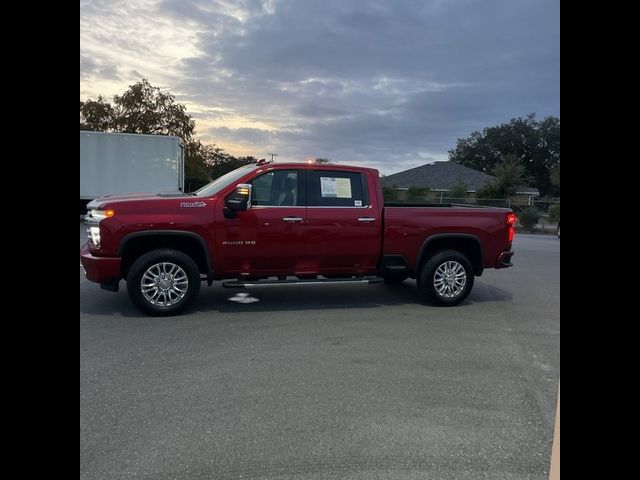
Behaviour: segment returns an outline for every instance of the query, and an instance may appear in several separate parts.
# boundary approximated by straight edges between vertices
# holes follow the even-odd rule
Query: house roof
[[[428,187],[434,190],[438,189],[449,190],[455,185],[459,183],[466,183],[469,191],[475,191],[482,187],[495,178],[495,177],[459,164],[452,161],[441,161],[431,164],[427,164],[381,178],[383,186],[400,188],[421,187]]]

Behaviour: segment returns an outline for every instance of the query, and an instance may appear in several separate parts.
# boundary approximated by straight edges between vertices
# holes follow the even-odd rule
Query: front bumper
[[[80,256],[82,265],[83,265],[87,279],[91,281],[103,284],[104,283],[116,282],[120,280],[121,276],[120,270],[121,262],[121,257],[98,257],[93,255],[89,250],[88,243],[81,248]]]
[[[511,257],[516,253],[512,251],[505,251],[500,253],[495,263],[494,268],[498,269],[503,268],[507,268],[513,266],[513,263],[511,263]]]

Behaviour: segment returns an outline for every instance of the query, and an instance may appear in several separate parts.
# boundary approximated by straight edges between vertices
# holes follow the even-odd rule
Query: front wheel
[[[148,252],[137,259],[131,267],[127,276],[127,290],[131,300],[138,309],[151,316],[163,316],[174,315],[185,309],[198,294],[200,289],[200,273],[196,264],[189,256],[182,252],[170,249],[161,249]]]
[[[419,277],[418,288],[427,300],[436,305],[445,306],[454,306],[460,304],[469,294],[474,284],[474,274],[472,266],[467,256],[457,250],[444,250],[436,253],[427,260],[422,269]]]

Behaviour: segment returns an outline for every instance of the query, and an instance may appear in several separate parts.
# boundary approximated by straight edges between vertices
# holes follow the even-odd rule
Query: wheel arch
[[[430,256],[439,251],[447,249],[457,250],[465,254],[469,259],[473,267],[475,276],[480,276],[484,269],[482,244],[480,238],[474,234],[452,233],[442,233],[430,236],[423,242],[418,255],[416,263],[416,275],[418,275],[422,267]]]
[[[119,247],[118,253],[121,258],[121,274],[125,279],[129,269],[136,259],[149,251],[164,248],[171,248],[183,252],[194,260],[201,274],[205,274],[208,280],[213,280],[211,257],[205,241],[198,233],[176,230],[150,230],[130,233],[123,238]]]

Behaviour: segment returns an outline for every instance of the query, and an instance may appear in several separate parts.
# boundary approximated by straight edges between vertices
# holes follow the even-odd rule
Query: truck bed
[[[505,208],[463,205],[389,202],[385,204],[383,211],[384,224],[383,241],[383,255],[402,255],[410,266],[415,265],[418,255],[427,239],[442,234],[475,237],[482,246],[483,265],[488,268],[493,266],[496,257],[503,249],[508,236],[508,227],[505,216],[512,210]]]

